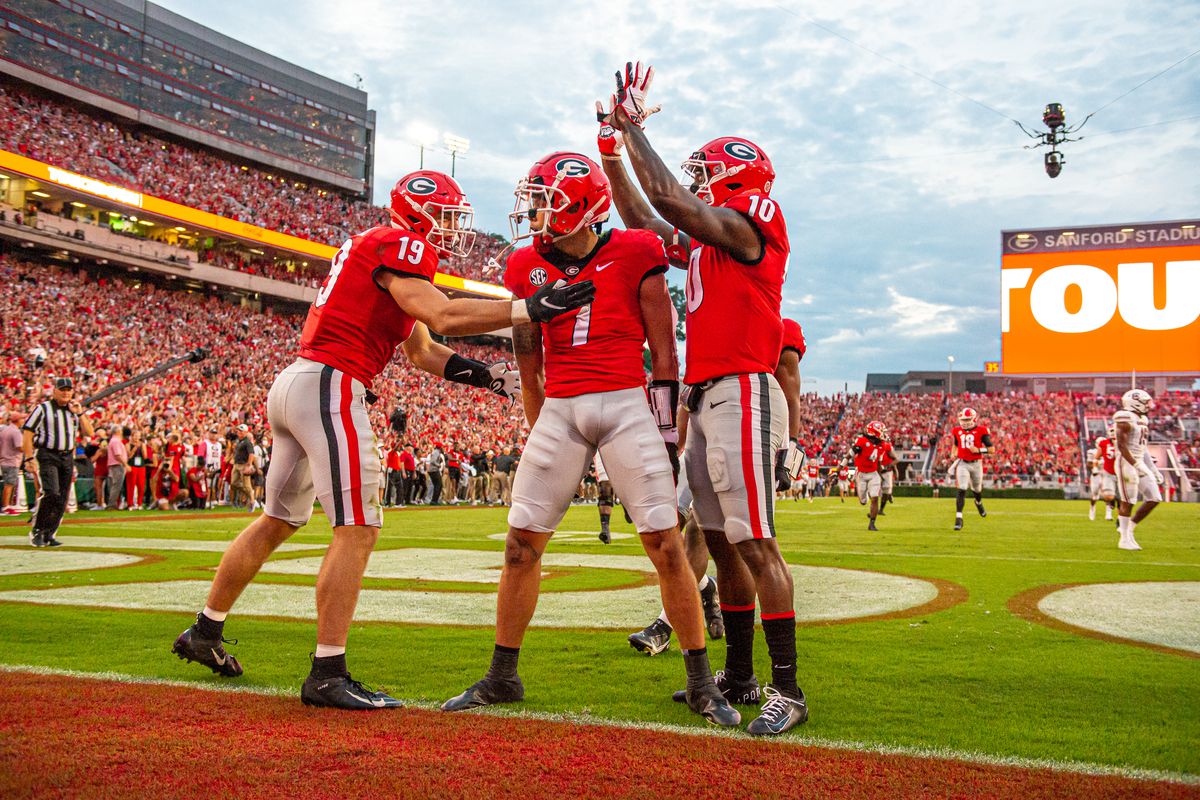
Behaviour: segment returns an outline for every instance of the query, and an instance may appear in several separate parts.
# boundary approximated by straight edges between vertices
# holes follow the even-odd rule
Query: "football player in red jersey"
[[[876,518],[879,512],[879,499],[881,491],[881,481],[879,469],[884,449],[885,428],[881,422],[873,421],[868,423],[863,433],[857,437],[851,448],[856,474],[855,478],[858,497],[861,505],[870,504],[868,513],[869,521],[868,531],[877,531]]]
[[[600,288],[594,303],[542,325],[515,324],[512,344],[522,377],[524,409],[531,429],[513,485],[504,563],[498,591],[496,636],[491,666],[483,678],[441,706],[449,712],[524,699],[524,689],[517,671],[519,649],[537,603],[543,551],[572,501],[579,479],[598,450],[617,495],[631,518],[658,573],[663,603],[679,634],[687,675],[686,701],[691,709],[718,726],[737,726],[741,717],[717,688],[709,668],[699,594],[687,561],[677,522],[672,463],[677,440],[678,368],[671,303],[665,278],[667,259],[661,240],[651,231],[600,229],[611,208],[611,186],[598,164],[578,153],[555,152],[537,161],[516,188],[517,204],[511,218],[515,242],[532,236],[532,244],[514,251],[506,262],[504,284],[517,298],[530,297],[547,287],[593,280]],[[652,377],[648,405],[643,364],[643,341],[649,344]]]
[[[776,454],[776,481],[779,486],[793,485],[798,482],[803,473],[807,457],[798,439],[802,425],[801,410],[802,385],[799,365],[806,351],[806,345],[801,327],[797,321],[783,318],[783,335],[781,348],[774,375],[784,395],[788,416],[788,446]]]
[[[958,415],[958,425],[953,428],[950,435],[952,444],[956,454],[956,460],[951,469],[951,474],[955,476],[957,484],[955,531],[963,529],[963,511],[967,489],[972,490],[977,511],[981,517],[987,517],[982,501],[982,456],[990,451],[993,445],[990,432],[987,427],[978,422],[978,415],[974,408],[966,407]]]
[[[310,520],[315,497],[333,526],[333,537],[316,582],[317,644],[312,669],[300,693],[305,704],[353,709],[393,708],[400,703],[351,679],[346,666],[345,646],[364,571],[382,522],[377,492],[380,472],[365,403],[373,383],[400,345],[411,364],[432,374],[515,398],[520,381],[504,361],[489,365],[460,356],[430,338],[429,329],[455,336],[478,334],[530,321],[542,322],[591,302],[595,290],[589,281],[562,288],[548,286],[524,300],[450,299],[432,285],[440,254],[466,255],[471,245],[471,209],[455,180],[439,172],[420,171],[402,178],[391,193],[392,226],[373,228],[351,237],[338,251],[304,323],[298,359],[279,374],[267,398],[268,418],[274,438],[273,461],[266,484],[266,511],[240,534],[224,553],[204,609],[174,643],[173,652],[230,678],[242,674],[241,665],[222,648],[223,621],[236,600],[274,550]]]
[[[795,616],[792,577],[775,541],[773,469],[776,451],[789,445],[786,399],[774,375],[782,344],[781,295],[790,247],[782,212],[770,195],[775,173],[764,151],[742,137],[720,137],[699,148],[683,163],[692,189],[682,186],[650,145],[641,123],[654,111],[644,104],[654,69],[627,63],[608,108],[597,102],[598,118],[611,130],[602,132],[612,143],[602,154],[620,216],[630,226],[654,231],[667,242],[675,263],[687,262],[687,359],[685,377],[690,415],[685,461],[695,513],[717,567],[728,646],[726,665],[719,682],[727,697],[747,697],[756,686],[752,656],[756,595],[762,606],[762,620],[772,664],[772,678],[761,713],[747,728],[755,736],[781,733],[807,720],[807,702],[796,680]],[[618,140],[629,157],[645,199],[621,165]]]
[[[838,481],[838,485],[840,502],[844,503],[846,494],[849,488],[850,476],[850,472],[849,468],[846,464],[842,464],[837,467]]]
[[[1116,446],[1115,425],[1110,419],[1106,423],[1106,436],[1099,438],[1096,443],[1097,459],[1101,473],[1101,484],[1099,494],[1106,504],[1105,521],[1114,521],[1114,514],[1116,499]]]
[[[885,425],[882,436],[883,442],[880,455],[879,468],[881,483],[879,510],[879,515],[884,515],[886,506],[890,502],[894,502],[892,495],[896,470],[895,464],[896,460],[894,447],[891,441],[890,433]]]

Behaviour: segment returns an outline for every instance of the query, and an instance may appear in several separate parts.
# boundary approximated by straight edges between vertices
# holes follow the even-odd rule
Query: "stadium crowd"
[[[183,456],[194,455],[209,430],[231,441],[243,424],[268,455],[271,436],[266,426],[265,397],[276,374],[294,358],[303,317],[237,306],[214,297],[162,289],[125,274],[97,275],[0,256],[0,280],[13,289],[0,294],[0,363],[3,367],[0,405],[15,411],[26,410],[42,400],[55,376],[72,376],[82,398],[145,370],[166,358],[201,346],[210,350],[210,358],[198,364],[187,364],[96,404],[90,411],[94,423],[105,438],[123,427],[155,451],[175,443]],[[437,445],[447,456],[479,450],[498,453],[523,441],[523,418],[519,409],[473,388],[441,380],[395,361],[374,387],[381,400],[370,409],[373,427],[392,446],[409,445],[427,457]],[[474,358],[489,361],[510,358],[506,348],[456,342],[450,346]],[[402,439],[391,434],[386,419],[396,406],[406,409],[409,427]],[[186,461],[172,460],[176,486],[183,480]],[[231,488],[227,478],[219,497],[227,497]]]
[[[348,196],[221,157],[199,148],[171,141],[125,123],[88,114],[75,107],[0,82],[0,148],[125,187],[235,220],[337,247],[352,234],[389,222],[387,210]],[[466,258],[456,258],[443,263],[442,271],[477,280],[490,280],[484,271],[488,258],[497,254],[505,242],[489,234],[479,233],[475,252]],[[311,278],[277,270],[273,277],[307,283]],[[261,274],[268,274],[261,264],[251,264]]]
[[[71,375],[82,398],[145,370],[169,356],[202,346],[212,353],[203,363],[185,365],[96,404],[90,413],[102,439],[128,428],[122,440],[142,445],[149,501],[189,502],[187,470],[211,432],[225,447],[227,463],[244,424],[260,450],[259,463],[269,464],[270,434],[266,424],[265,398],[276,373],[294,358],[303,316],[231,304],[215,296],[164,289],[127,272],[65,268],[0,255],[0,280],[13,289],[0,294],[1,407],[20,413],[45,397],[54,376]],[[991,485],[1071,481],[1078,477],[1081,460],[1078,422],[1082,414],[1109,415],[1120,398],[1014,393],[990,395],[954,395],[944,408],[942,396],[869,394],[831,397],[804,396],[801,439],[812,457],[824,452],[826,464],[836,463],[866,421],[878,418],[888,425],[898,450],[937,446],[934,477],[943,475],[951,460],[947,435],[957,409],[972,404],[993,433],[996,452],[984,462]],[[389,502],[445,501],[502,502],[508,479],[527,432],[520,408],[478,390],[427,375],[398,360],[390,364],[374,388],[380,399],[370,410],[373,428],[380,437],[380,458],[388,470]],[[1156,428],[1178,441],[1184,466],[1200,468],[1200,394],[1165,395],[1152,415]],[[505,345],[458,341],[450,345],[465,355],[486,362],[512,359]],[[228,463],[213,465],[219,474],[208,490],[214,502],[232,501],[236,487]],[[103,442],[81,442],[90,452],[89,468],[103,474]],[[397,436],[387,419],[396,407],[406,412],[407,431]]]

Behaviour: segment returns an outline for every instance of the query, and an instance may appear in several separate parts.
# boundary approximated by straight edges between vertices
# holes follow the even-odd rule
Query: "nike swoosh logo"
[[[601,265],[597,266],[595,271],[598,273],[599,272],[614,264],[616,262],[611,261]]]
[[[216,662],[219,666],[224,666],[226,662],[227,657],[218,654],[216,650],[210,648],[210,652],[211,652]]]
[[[361,702],[365,705],[369,705],[375,707],[382,707],[386,704],[382,699],[365,697],[348,690],[347,693],[348,694]]]
[[[463,370],[456,373],[457,376],[467,376],[471,375],[471,370]]]
[[[718,406],[727,402],[729,401],[720,401],[718,402],[710,402],[710,408],[714,408]]]
[[[549,308],[557,310],[563,310],[567,307],[563,306],[556,305],[543,298],[541,302],[543,306]]]

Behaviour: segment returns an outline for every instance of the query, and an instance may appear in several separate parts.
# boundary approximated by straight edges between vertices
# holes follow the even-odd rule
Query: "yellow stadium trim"
[[[330,260],[339,248],[241,222],[135,191],[63,169],[8,151],[0,150],[0,168],[74,191],[98,197],[117,204],[235,238],[265,245],[322,260]],[[509,298],[511,294],[502,287],[438,272],[435,279],[436,284],[447,288],[500,298]]]

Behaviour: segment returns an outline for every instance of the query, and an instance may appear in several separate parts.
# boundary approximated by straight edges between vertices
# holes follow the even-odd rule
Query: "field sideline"
[[[953,533],[953,500],[913,499],[891,506],[873,535],[858,505],[825,498],[814,504],[781,502],[777,519],[782,551],[796,570],[801,684],[811,699],[812,719],[791,741],[1040,763],[1087,764],[1186,780],[1200,774],[1200,714],[1200,644],[1200,506],[1162,506],[1138,530],[1143,552],[1119,552],[1112,523],[1087,521],[1085,502],[996,500],[983,521],[969,509],[964,532]],[[243,526],[245,517],[79,514],[60,533],[70,547],[38,552],[19,545],[23,527],[0,526],[0,662],[13,666],[98,673],[210,686],[223,682],[168,653],[172,638],[187,625],[225,543]],[[657,610],[656,588],[633,535],[605,547],[593,538],[595,507],[576,507],[562,524],[571,533],[552,543],[544,572],[546,627],[532,627],[522,652],[521,673],[528,689],[522,712],[636,725],[704,727],[668,697],[683,681],[678,649],[649,660],[627,647],[628,621],[648,622]],[[425,707],[458,692],[485,669],[492,640],[488,625],[505,517],[501,509],[420,510],[389,512],[366,587],[380,617],[352,629],[349,660],[355,675]],[[252,614],[234,612],[226,629],[248,674],[224,685],[295,694],[305,671],[313,635],[311,612],[312,561],[328,540],[328,526],[318,515],[262,577]],[[759,677],[770,675],[760,636],[755,656]],[[433,624],[420,615],[446,607],[456,614]],[[723,644],[709,644],[715,667],[723,664]],[[0,720],[9,731],[14,709],[6,706]],[[477,624],[444,624],[461,617]]]

